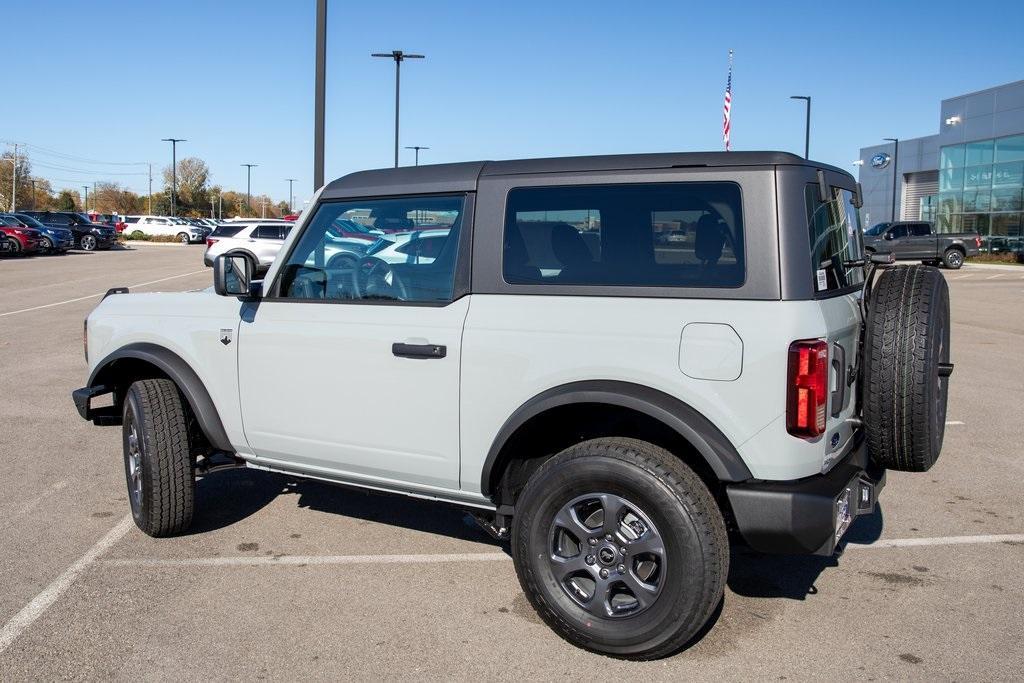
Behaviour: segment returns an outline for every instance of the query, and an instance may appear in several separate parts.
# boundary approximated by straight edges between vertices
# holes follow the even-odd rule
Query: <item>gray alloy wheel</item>
[[[82,251],[94,251],[97,247],[97,241],[95,236],[90,234],[82,236],[79,241],[79,246]]]
[[[943,262],[947,268],[954,269],[958,269],[964,264],[964,255],[959,249],[951,248],[946,251],[943,258]]]
[[[184,244],[190,244],[190,238],[189,234],[183,232],[176,235],[179,241]]]
[[[40,251],[48,253],[53,252],[54,246],[52,242],[46,237],[42,237],[40,241],[39,247]]]
[[[620,618],[634,616],[651,607],[658,598],[668,570],[664,543],[658,529],[638,506],[624,498],[610,493],[594,493],[580,496],[566,503],[553,519],[549,536],[551,549],[548,559],[552,574],[568,597],[597,618]]]
[[[18,256],[23,254],[21,243],[16,239],[11,236],[8,240],[10,245],[10,249],[8,253],[13,256]]]

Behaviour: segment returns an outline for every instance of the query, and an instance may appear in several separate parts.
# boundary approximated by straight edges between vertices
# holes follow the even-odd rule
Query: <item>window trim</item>
[[[309,215],[311,221],[321,207],[328,204],[399,199],[434,198],[461,198],[463,202],[462,215],[453,279],[452,298],[446,301],[404,301],[376,299],[310,299],[278,296],[283,274],[284,267],[277,268],[274,278],[269,287],[264,287],[264,294],[259,301],[275,302],[308,303],[335,305],[406,306],[444,308],[454,303],[470,293],[473,224],[475,212],[475,192],[452,192],[445,193],[409,194],[323,199],[317,203]],[[302,236],[308,228],[309,223],[304,223],[301,231],[291,230],[277,258],[284,262],[290,258]]]
[[[815,301],[822,300],[826,300],[855,293],[863,290],[864,286],[864,279],[859,283],[855,283],[842,288],[820,291],[811,284],[812,295],[811,299]],[[837,190],[841,191],[850,192],[855,194],[855,190],[829,182],[829,189],[833,191]],[[878,239],[884,239],[884,235],[890,230],[904,222],[898,221],[896,222],[890,222],[890,225],[878,235]],[[807,183],[814,187],[815,195],[817,192],[817,182],[813,183]],[[861,229],[862,251],[864,250],[863,237],[864,231]],[[866,252],[864,256],[866,259]]]

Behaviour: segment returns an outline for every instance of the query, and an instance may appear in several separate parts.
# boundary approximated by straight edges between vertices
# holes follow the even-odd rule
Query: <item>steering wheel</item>
[[[406,285],[389,263],[373,256],[362,257],[352,272],[353,290],[357,299],[396,299],[405,302],[409,297]]]

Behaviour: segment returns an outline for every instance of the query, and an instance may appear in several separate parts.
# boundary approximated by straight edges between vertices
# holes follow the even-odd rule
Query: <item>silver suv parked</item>
[[[243,255],[248,259],[253,272],[267,269],[272,263],[293,225],[292,223],[269,220],[245,220],[220,224],[206,239],[207,249],[204,256],[205,265],[212,266],[214,259],[221,254],[229,253]]]

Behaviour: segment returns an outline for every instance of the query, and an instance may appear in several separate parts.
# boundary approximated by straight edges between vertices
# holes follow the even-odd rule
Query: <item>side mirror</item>
[[[895,255],[891,252],[872,252],[870,255],[868,260],[872,263],[882,265],[890,265],[895,263]]]
[[[214,286],[216,294],[223,296],[247,296],[250,290],[251,272],[251,260],[245,256],[238,254],[223,254],[216,257],[213,264]]]
[[[891,232],[887,232],[886,234],[885,232],[884,239],[887,240],[891,240],[895,239],[895,235]]]

